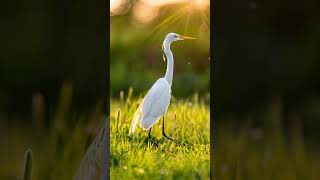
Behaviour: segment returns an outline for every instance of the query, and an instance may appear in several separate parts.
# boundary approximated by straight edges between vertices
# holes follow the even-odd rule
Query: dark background
[[[101,0],[81,0],[77,1],[67,0],[37,0],[27,1],[18,0],[1,2],[0,20],[1,24],[0,33],[1,44],[0,55],[0,179],[20,179],[23,173],[23,168],[25,161],[24,155],[29,148],[32,152],[33,162],[33,179],[72,179],[88,147],[105,121],[108,111],[109,78],[108,45],[108,2]]]
[[[214,63],[211,68],[213,112],[214,121],[219,128],[219,123],[226,121],[233,121],[240,125],[251,118],[257,126],[265,124],[268,111],[274,107],[279,110],[282,126],[285,131],[296,120],[302,123],[304,136],[317,138],[320,114],[320,41],[320,20],[319,1],[254,1],[242,0],[240,1],[216,1],[211,16],[213,17],[211,46],[213,50]]]
[[[31,115],[31,107],[32,99],[35,94],[41,94],[44,100],[46,111],[51,112],[49,111],[55,108],[59,100],[60,90],[64,82],[70,83],[73,89],[73,96],[72,107],[77,111],[86,111],[96,104],[98,100],[105,99],[107,96],[108,65],[107,54],[107,14],[104,6],[105,2],[100,0],[94,1],[84,0],[78,1],[42,0],[24,1],[19,0],[17,1],[8,1],[3,4],[0,33],[2,44],[0,66],[0,118],[3,122],[3,117],[9,121],[14,121],[16,116],[24,116],[18,121],[26,121]]]

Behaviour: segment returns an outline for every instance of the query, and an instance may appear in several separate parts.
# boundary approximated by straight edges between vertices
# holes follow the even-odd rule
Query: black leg
[[[163,117],[163,121],[162,132],[163,136],[164,136],[168,139],[172,141],[174,141],[172,138],[168,137],[165,133],[164,120],[164,115]]]
[[[158,144],[153,141],[151,137],[151,132],[152,128],[151,127],[148,134],[148,138],[151,142],[153,144],[157,147],[158,147]]]

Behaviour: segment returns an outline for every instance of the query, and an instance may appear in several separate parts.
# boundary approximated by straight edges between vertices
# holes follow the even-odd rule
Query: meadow
[[[122,97],[119,99],[111,99],[110,122],[110,172],[112,180],[119,179],[210,179],[210,109],[208,104],[204,98],[199,98],[197,94],[190,98],[180,99],[172,98],[166,117],[165,126],[166,134],[176,140],[180,141],[180,143],[170,141],[164,138],[161,131],[162,125],[160,120],[153,126],[152,133],[153,140],[157,142],[159,147],[154,146],[148,139],[148,132],[138,128],[133,135],[129,135],[131,120],[142,98],[143,97],[131,97],[132,89],[126,98]]]

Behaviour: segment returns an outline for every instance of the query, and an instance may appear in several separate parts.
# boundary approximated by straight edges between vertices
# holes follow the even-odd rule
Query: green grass
[[[130,136],[129,131],[133,115],[137,108],[140,98],[130,98],[130,92],[128,97],[125,101],[122,97],[120,100],[111,99],[110,124],[110,162],[110,172],[112,180],[125,179],[190,179],[210,179],[210,111],[209,107],[204,100],[200,100],[196,95],[190,99],[178,100],[172,99],[166,117],[165,126],[167,135],[178,140],[182,143],[186,143],[189,145],[181,145],[166,139],[162,135],[162,124],[160,120],[153,126],[152,133],[153,139],[158,143],[159,147],[157,148],[148,141],[148,132],[137,128],[135,134]]]

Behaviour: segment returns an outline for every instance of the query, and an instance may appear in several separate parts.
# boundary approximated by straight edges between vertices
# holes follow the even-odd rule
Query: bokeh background
[[[215,1],[213,5],[214,10],[211,18],[213,19],[212,32],[213,40],[212,44],[213,52],[212,58],[213,62],[211,70],[212,78],[212,91],[211,95],[213,103],[211,119],[213,123],[211,129],[213,159],[212,166],[217,179],[258,179],[319,179],[318,169],[320,165],[319,143],[320,95],[320,75],[319,71],[320,65],[320,24],[319,1],[290,1],[286,0],[282,1],[270,0],[266,1],[256,0],[240,0],[236,1]]]
[[[280,123],[285,131],[295,119],[300,121],[304,129],[303,133],[307,139],[318,137],[319,133],[318,129],[320,121],[320,75],[319,71],[320,65],[320,26],[319,22],[320,14],[318,10],[319,3],[315,1],[307,1],[301,4],[296,1],[269,1],[265,2],[259,1],[241,1],[232,2],[216,1],[216,11],[212,13],[215,21],[213,28],[213,36],[214,62],[212,72],[213,77],[214,107],[216,123],[223,122],[221,118],[229,116],[237,117],[235,121],[241,125],[243,119],[253,118],[260,125],[267,123],[264,113],[273,104],[279,108]]]
[[[96,103],[99,98],[106,96],[107,84],[107,50],[105,18],[102,5],[103,1],[99,2],[89,3],[85,0],[74,3],[70,1],[61,2],[54,0],[39,1],[34,0],[29,3],[25,3],[22,1],[10,2],[6,3],[7,11],[3,11],[3,28],[1,28],[1,39],[6,42],[1,51],[0,72],[0,113],[0,117],[5,116],[10,116],[10,122],[14,116],[22,115],[26,121],[30,114],[30,106],[32,103],[32,97],[37,94],[43,98],[47,109],[57,104],[60,89],[63,83],[67,81],[71,83],[75,90],[74,94],[74,107],[86,109]]]
[[[171,47],[175,60],[173,85],[172,86],[173,96],[182,98],[191,96],[196,93],[209,98],[210,82],[210,0],[194,0],[190,1],[178,0],[167,0],[163,1],[149,0],[130,1],[126,0],[116,0],[110,2],[110,79],[111,97],[120,98],[120,92],[127,94],[130,87],[133,87],[133,95],[139,95],[146,92],[157,79],[164,76],[166,68],[166,62],[163,61],[161,48],[163,40],[168,33],[173,32],[179,34],[198,38],[197,40],[181,41],[173,43]]]
[[[21,177],[25,151],[29,148],[33,151],[34,163],[33,179],[71,179],[86,149],[96,134],[94,122],[101,121],[107,112],[108,77],[107,44],[107,17],[105,1],[94,1],[82,0],[76,1],[44,0],[35,0],[27,1],[18,0],[4,2],[1,6],[1,22],[0,35],[1,39],[0,70],[0,179],[17,179]],[[69,167],[68,173],[58,168],[63,166]],[[95,111],[95,117],[89,117]],[[74,134],[75,126],[79,130]]]

